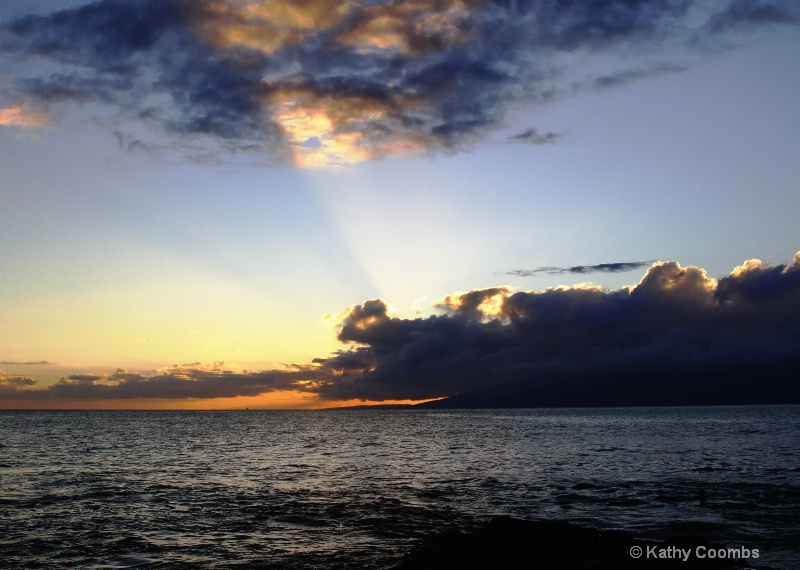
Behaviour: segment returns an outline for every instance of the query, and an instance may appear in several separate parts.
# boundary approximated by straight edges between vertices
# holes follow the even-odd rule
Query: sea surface
[[[727,546],[760,549],[759,565],[800,569],[800,406],[755,407],[480,410],[196,411],[0,411],[0,565],[4,568],[192,568],[264,567],[285,568],[391,568],[421,539],[447,529],[472,529],[497,514],[532,520],[565,521],[595,528],[626,530],[651,539],[695,532]]]

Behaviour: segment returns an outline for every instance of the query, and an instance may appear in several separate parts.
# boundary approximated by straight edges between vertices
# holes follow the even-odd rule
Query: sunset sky
[[[800,9],[795,1],[702,1],[419,0],[193,1],[4,0],[0,10],[0,408],[207,408],[310,407],[437,398],[535,373],[541,366],[626,364],[631,358],[758,359],[800,354],[800,37]]]

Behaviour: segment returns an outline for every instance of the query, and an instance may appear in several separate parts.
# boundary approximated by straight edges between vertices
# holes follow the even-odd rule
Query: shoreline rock
[[[671,537],[662,541],[643,539],[624,531],[606,531],[578,526],[570,523],[529,521],[500,516],[493,518],[483,526],[470,532],[446,531],[428,538],[417,544],[394,570],[420,570],[450,568],[549,568],[576,567],[602,570],[637,568],[725,570],[743,569],[776,570],[766,566],[757,566],[757,558],[730,558],[724,545],[714,543],[699,535],[693,534]],[[725,553],[725,559],[718,556],[721,548]],[[711,559],[710,550],[717,556]],[[641,552],[639,558],[632,555]]]

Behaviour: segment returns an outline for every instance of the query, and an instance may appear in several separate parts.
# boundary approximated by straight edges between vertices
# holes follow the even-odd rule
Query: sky
[[[665,362],[766,364],[800,354],[800,70],[800,8],[791,1],[433,0],[186,1],[3,0],[0,11],[0,408],[317,408],[352,404],[424,401],[537,376],[542,370],[620,368]]]

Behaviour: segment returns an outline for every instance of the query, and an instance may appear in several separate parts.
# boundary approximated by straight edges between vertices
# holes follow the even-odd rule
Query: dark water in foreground
[[[449,528],[471,528],[499,513],[527,519],[568,521],[603,529],[623,529],[651,538],[695,532],[726,545],[761,549],[758,564],[800,569],[800,407],[762,407],[435,411],[414,410],[195,412],[0,412],[0,559],[3,567],[220,567],[267,565],[284,568],[386,568],[396,564],[416,540]]]

